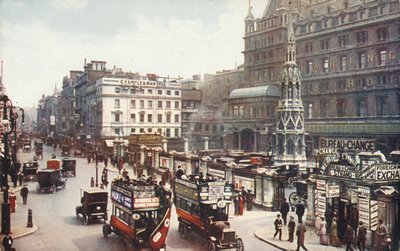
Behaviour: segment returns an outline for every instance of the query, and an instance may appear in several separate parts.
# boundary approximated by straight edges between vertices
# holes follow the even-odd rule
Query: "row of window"
[[[359,11],[346,14],[342,14],[338,16],[334,16],[327,18],[322,19],[324,20],[319,20],[315,22],[302,25],[299,26],[298,33],[302,34],[310,32],[317,31],[331,27],[333,27],[351,22],[354,22],[358,20],[362,20],[368,17],[374,17],[378,15],[384,15],[387,9],[387,6],[376,6],[369,9],[360,9]],[[316,13],[315,9],[311,9],[310,12],[311,17],[314,17]],[[399,8],[391,4],[390,11],[394,11]],[[332,9],[330,5],[327,8],[327,14],[331,13]]]
[[[130,88],[130,93],[132,94],[141,93],[139,94],[144,94],[153,95],[153,89],[139,88]],[[175,96],[180,96],[180,91],[178,90],[173,91],[171,90],[157,90],[157,95],[164,95],[165,92],[165,95],[170,96],[171,96],[173,92]],[[124,90],[124,88],[119,87],[115,87],[115,93],[121,93],[121,89]]]
[[[345,71],[349,70],[349,66],[354,66],[360,69],[364,69],[370,66],[387,66],[389,59],[394,59],[394,54],[390,54],[386,49],[379,49],[374,56],[374,54],[368,54],[364,51],[357,53],[357,59],[354,65],[352,59],[345,55],[339,56],[338,65],[334,57],[329,58],[324,58],[320,60],[320,64],[316,63],[315,64],[315,60],[307,62],[306,70],[306,74],[311,75],[314,73],[328,73],[332,69],[336,70]],[[318,70],[321,68],[323,70]],[[376,61],[374,65],[374,61]]]
[[[180,101],[173,101],[175,102],[169,101],[164,101],[161,100],[157,101],[157,108],[159,109],[163,109],[164,107],[163,103],[165,102],[165,107],[166,109],[170,109],[172,108],[171,106],[172,102],[174,105],[174,109],[180,109]],[[138,103],[139,103],[138,106],[139,109],[152,109],[153,107],[153,100],[147,100],[147,106],[145,107],[146,100],[139,100]],[[137,107],[137,100],[130,100],[130,103],[129,108],[132,109],[136,109]],[[120,108],[121,104],[120,99],[115,99],[114,102],[114,108]]]
[[[369,36],[368,31],[362,31],[354,33],[356,43],[359,45],[368,44],[368,40]],[[376,30],[376,37],[377,41],[385,41],[389,39],[389,28],[387,27],[381,27]],[[344,48],[349,46],[351,41],[348,34],[343,35],[337,36],[337,46],[333,46],[332,48],[338,48],[336,47]],[[332,42],[330,38],[326,39],[323,39],[319,41],[320,46],[320,50],[327,50],[332,47],[331,46],[331,42]],[[304,49],[302,50],[306,53],[312,53],[313,51],[313,47],[314,43],[312,42],[308,42],[304,44]]]
[[[328,113],[332,110],[332,107],[336,109],[329,114],[331,116],[341,117],[352,116],[348,110],[348,108],[352,108],[348,100],[344,99],[340,99],[336,101],[336,106],[333,106],[331,101],[325,100],[321,100],[319,103],[319,117],[328,117]],[[389,105],[387,96],[377,96],[375,106],[376,112],[376,116],[382,116],[389,115]],[[364,98],[360,98],[355,101],[355,115],[359,117],[372,116],[372,115],[368,113],[368,101],[366,97]],[[314,109],[313,103],[309,103],[306,110],[306,117],[311,118],[313,117]]]
[[[179,128],[172,129],[168,128],[167,127],[163,133],[163,130],[160,128],[131,128],[130,130],[130,134],[149,134],[156,133],[165,137],[180,137]],[[121,131],[120,128],[116,128],[115,130],[114,128],[114,134],[116,135],[120,135]]]
[[[266,116],[267,118],[275,116],[275,108],[271,106],[259,107],[250,107],[246,108],[242,105],[238,106],[234,106],[232,107],[230,112],[233,117],[241,117],[258,118]],[[263,114],[265,110],[266,114]]]
[[[138,123],[136,122],[143,123],[154,123],[152,122],[161,123],[172,123],[171,114],[166,114],[166,115],[161,114],[157,114],[157,121],[153,121],[153,114],[147,114],[147,120],[145,120],[146,116],[145,113],[140,113],[139,115],[139,119],[137,122],[136,116],[137,115],[133,113],[131,114],[130,115],[130,123]],[[120,113],[113,113],[114,117],[114,122],[122,122],[122,114]],[[180,123],[180,116],[179,114],[175,114],[174,117],[174,123]],[[165,119],[163,119],[164,117],[165,116]]]

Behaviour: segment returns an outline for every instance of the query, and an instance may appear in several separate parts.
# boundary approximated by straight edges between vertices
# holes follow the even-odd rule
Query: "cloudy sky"
[[[106,60],[108,70],[115,66],[125,71],[139,72],[140,74],[153,73],[163,76],[190,78],[194,74],[212,73],[225,69],[232,69],[243,62],[243,52],[244,19],[248,11],[248,0],[39,0],[0,0],[0,58],[3,62],[3,79],[7,93],[17,106],[28,107],[36,105],[42,94],[51,95],[56,84],[60,90],[62,79],[71,70],[82,70],[85,57],[88,61],[95,60]],[[256,18],[261,16],[269,0],[252,0],[253,13]]]

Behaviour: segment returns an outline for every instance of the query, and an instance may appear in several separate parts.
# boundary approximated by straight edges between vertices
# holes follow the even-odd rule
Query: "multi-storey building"
[[[380,150],[386,154],[395,149],[400,149],[400,112],[400,30],[399,26],[400,16],[399,1],[391,0],[386,1],[370,0],[361,1],[351,0],[336,1],[338,0],[300,0],[293,1],[295,11],[294,16],[297,53],[297,62],[301,69],[303,101],[305,109],[306,151],[309,157],[313,149],[339,147],[348,150]],[[245,20],[244,81],[248,87],[264,85],[278,85],[281,79],[280,70],[284,62],[287,35],[289,0],[271,0],[261,18],[254,18],[250,10]]]
[[[182,105],[181,101],[182,95],[181,85],[178,79],[160,78],[153,74],[147,74],[146,76],[132,75],[128,78],[127,76],[119,77],[104,77],[97,80],[95,87],[95,101],[90,103],[94,105],[96,112],[95,116],[89,112],[87,116],[95,121],[98,132],[101,139],[114,139],[116,136],[121,137],[125,137],[131,134],[159,134],[166,138],[175,138],[181,136],[181,109]]]

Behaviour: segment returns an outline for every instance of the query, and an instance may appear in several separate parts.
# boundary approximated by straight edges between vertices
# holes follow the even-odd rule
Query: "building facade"
[[[306,156],[311,157],[315,149],[328,148],[336,144],[347,150],[356,152],[366,150],[379,150],[388,155],[391,151],[400,148],[400,127],[395,125],[400,124],[400,82],[399,78],[400,64],[400,30],[399,25],[400,15],[399,2],[394,0],[382,1],[371,0],[359,1],[351,0],[336,1],[300,0],[294,1],[294,30],[296,37],[297,62],[302,76],[302,88],[306,135]],[[268,84],[278,85],[281,78],[279,71],[285,60],[285,43],[287,36],[289,0],[278,1],[271,0],[261,18],[254,19],[250,10],[245,20],[244,81],[248,87]],[[373,142],[372,148],[367,148],[365,142]]]

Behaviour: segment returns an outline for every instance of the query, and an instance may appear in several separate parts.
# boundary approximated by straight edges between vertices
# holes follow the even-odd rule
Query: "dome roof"
[[[265,85],[263,86],[259,86],[246,88],[234,89],[230,94],[230,99],[238,98],[259,97],[267,96],[276,97],[280,97],[280,92],[279,88],[273,85]]]

